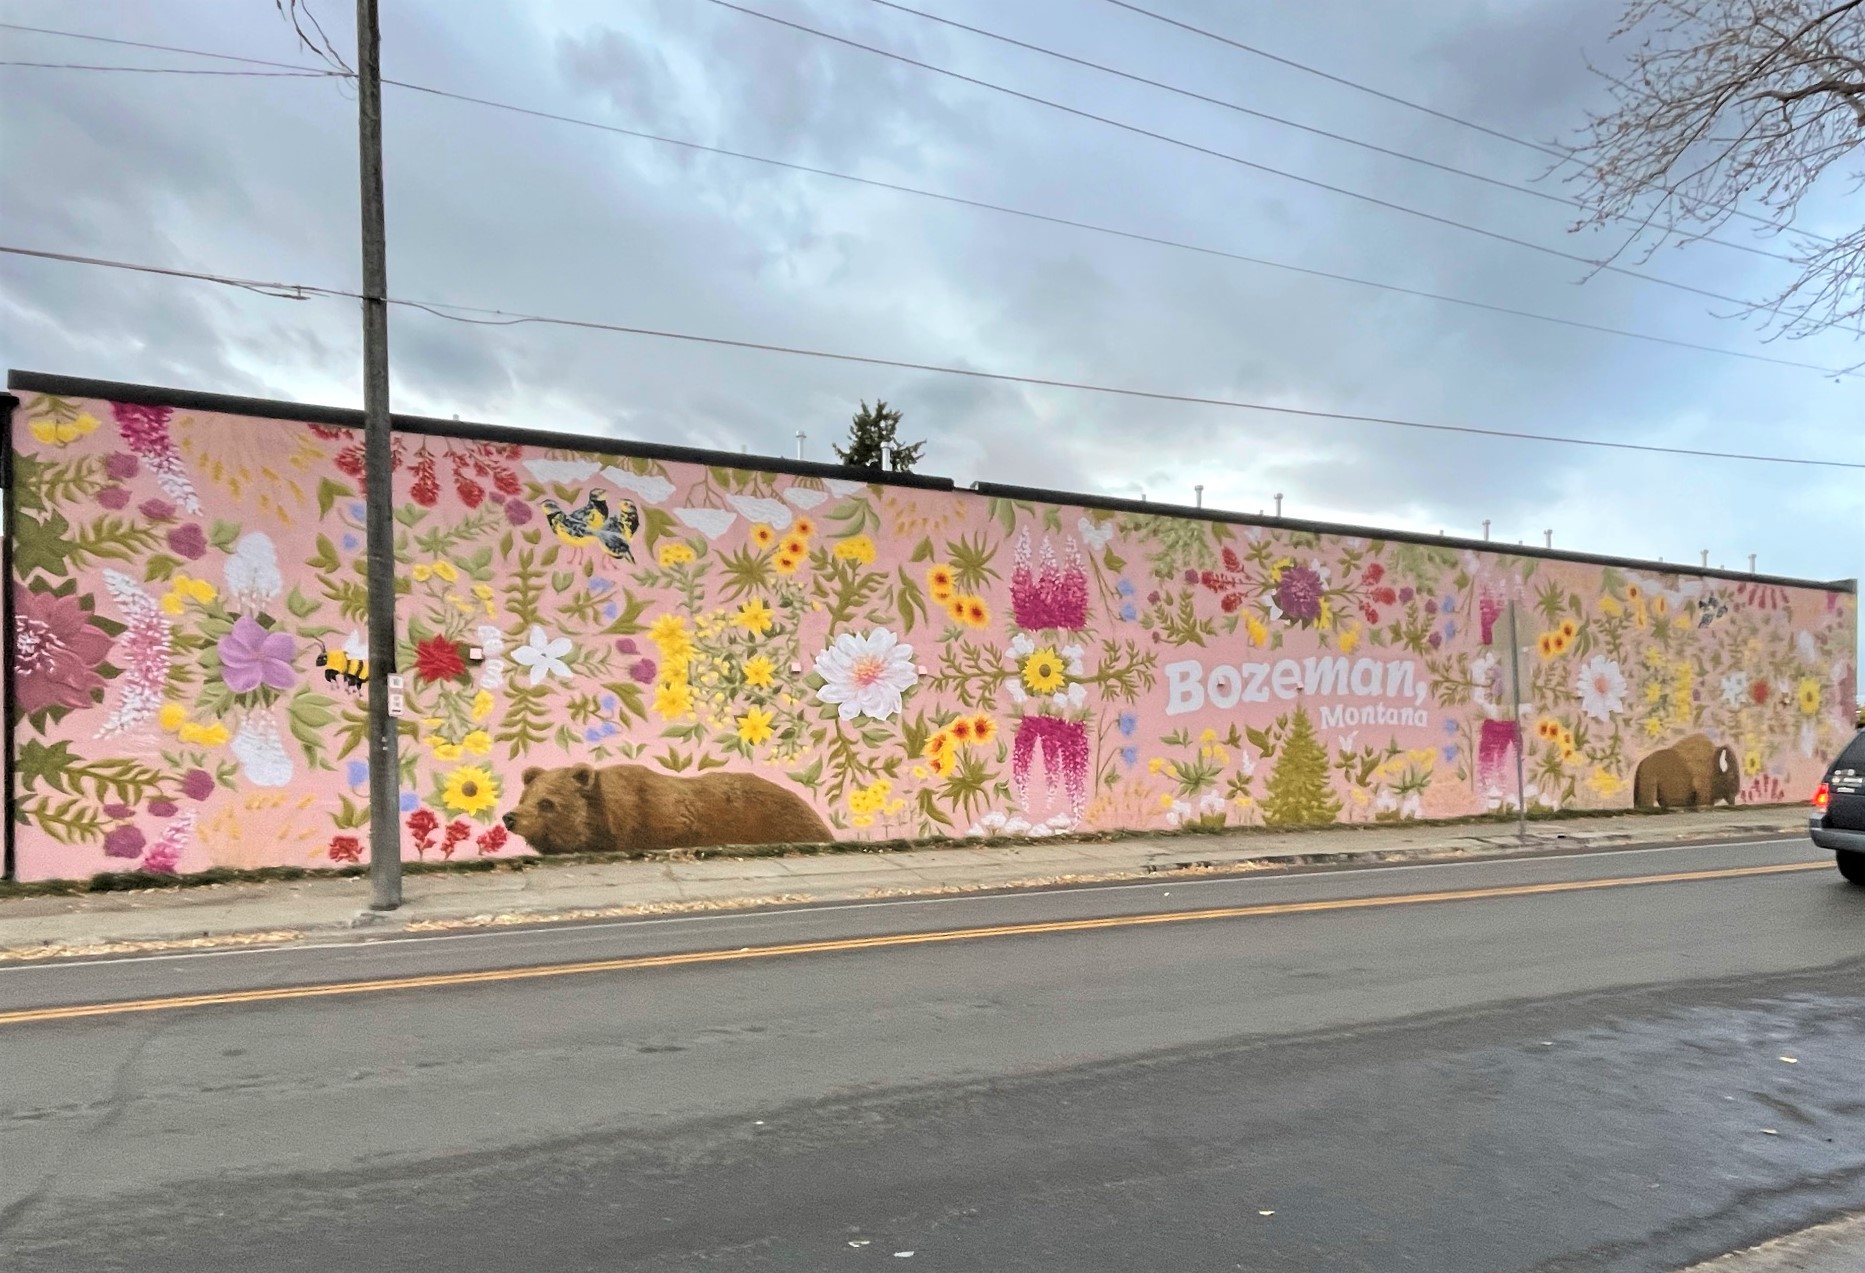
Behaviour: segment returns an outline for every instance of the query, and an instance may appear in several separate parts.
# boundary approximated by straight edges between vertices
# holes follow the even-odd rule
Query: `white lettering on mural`
[[[1268,703],[1273,698],[1291,702],[1299,697],[1385,699],[1398,701],[1362,707],[1339,705],[1321,707],[1320,724],[1324,729],[1367,725],[1425,726],[1430,723],[1423,707],[1429,695],[1428,686],[1421,684],[1414,659],[1381,660],[1368,657],[1319,656],[1297,661],[1293,659],[1215,665],[1208,670],[1200,660],[1188,659],[1165,664],[1168,716],[1185,715],[1210,706],[1224,711],[1243,703]]]

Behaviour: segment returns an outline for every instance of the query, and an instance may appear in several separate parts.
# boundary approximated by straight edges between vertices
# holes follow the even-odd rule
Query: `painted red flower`
[[[1765,706],[1771,700],[1772,692],[1769,683],[1763,679],[1758,679],[1751,684],[1750,692],[1751,698],[1756,706]]]
[[[406,821],[407,829],[414,838],[418,854],[424,855],[426,851],[434,846],[433,838],[440,825],[438,817],[430,809],[420,808],[410,814]]]
[[[416,675],[425,682],[451,681],[465,679],[467,670],[459,645],[448,638],[436,636],[418,644],[416,648]]]
[[[496,854],[505,846],[509,838],[506,829],[501,825],[495,825],[477,837],[476,842],[481,856]]]
[[[358,837],[350,835],[337,835],[332,838],[327,854],[333,862],[344,863],[356,863],[360,861],[361,853],[361,844]]]
[[[1384,576],[1384,566],[1378,562],[1373,562],[1366,567],[1363,573],[1363,580],[1369,585],[1378,585]]]
[[[470,838],[472,833],[469,824],[460,820],[455,820],[448,825],[441,847],[443,858],[451,859],[457,845]]]

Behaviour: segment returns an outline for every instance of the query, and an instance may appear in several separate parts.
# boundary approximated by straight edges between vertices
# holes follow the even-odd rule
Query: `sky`
[[[403,297],[1210,398],[1590,439],[1860,461],[1863,380],[1567,327],[942,202],[388,87],[384,104],[390,294]],[[1586,258],[1623,247],[1624,233],[1571,233],[1574,209],[1052,59],[866,0],[742,0],[765,12],[1308,179],[1297,181],[935,74],[698,0],[385,0],[384,75],[544,111],[1342,275],[1831,369],[1865,364],[1865,342],[1834,332],[1786,343],[1724,305],[1317,188],[1318,181]],[[1644,454],[1152,401],[561,328],[473,326],[397,308],[390,335],[395,410],[623,438],[764,453],[826,459],[862,398],[903,410],[903,436],[928,440],[922,472],[1104,494],[1206,505],[1335,521],[1524,541],[1583,551],[1714,564],[1825,580],[1865,574],[1865,473]],[[224,275],[354,289],[360,280],[354,90],[340,81],[0,67],[0,241]],[[1586,58],[1610,70],[1619,4],[1597,0],[1438,0],[1418,5],[1149,0],[1148,7],[1358,83],[1533,141],[1570,140],[1605,95]],[[0,356],[12,368],[352,406],[360,404],[360,328],[354,301],[273,299],[209,284],[0,257]],[[1547,193],[1571,194],[1545,156],[1095,0],[910,0],[914,8],[1293,121]],[[0,20],[317,66],[269,0],[0,0]],[[1721,294],[1760,300],[1791,277],[1791,265],[1709,243],[1620,257],[1627,268]],[[0,30],[0,60],[229,69],[230,64]],[[1837,186],[1802,208],[1804,225],[1842,232],[1850,192]],[[354,53],[353,5],[309,0],[338,49]],[[1769,247],[1736,224],[1722,237]]]

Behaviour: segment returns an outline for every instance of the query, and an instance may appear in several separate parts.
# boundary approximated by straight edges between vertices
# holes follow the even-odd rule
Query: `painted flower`
[[[477,816],[493,808],[500,797],[496,781],[488,768],[471,764],[454,770],[445,778],[442,789],[442,803],[449,811],[466,816]]]
[[[661,544],[656,558],[663,568],[672,568],[693,562],[697,555],[691,546],[679,541],[674,541]]]
[[[771,660],[763,655],[758,655],[746,661],[742,669],[746,684],[755,688],[770,688],[774,682],[775,669]]]
[[[461,740],[461,747],[467,755],[484,757],[490,754],[493,744],[492,736],[486,730],[474,730],[467,733]]]
[[[851,561],[864,566],[871,564],[875,560],[876,548],[873,539],[866,535],[857,535],[837,542],[833,551],[834,558]]]
[[[976,629],[988,627],[992,618],[987,604],[980,596],[968,595],[953,597],[947,604],[948,612],[954,621]]]
[[[1796,693],[1796,700],[1801,713],[1808,716],[1816,715],[1820,709],[1822,701],[1821,684],[1816,677],[1803,677],[1799,682]]]
[[[263,686],[279,691],[291,690],[297,682],[297,674],[291,663],[295,655],[294,643],[288,633],[268,630],[250,615],[241,615],[232,628],[217,644],[223,678],[229,690],[236,694],[250,693]]]
[[[1625,708],[1626,679],[1617,662],[1597,653],[1580,666],[1577,677],[1576,691],[1580,698],[1582,710],[1587,716],[1597,721],[1606,721]]]
[[[654,683],[659,671],[654,660],[649,658],[639,658],[629,667],[629,676],[634,682],[645,685]]]
[[[367,761],[358,759],[347,761],[345,770],[346,782],[348,786],[354,789],[358,789],[367,785],[369,778],[369,765]]]
[[[951,565],[940,564],[932,567],[927,571],[927,580],[929,592],[933,599],[942,603],[949,601],[955,593],[956,585],[956,575]]]
[[[1019,539],[1011,581],[1012,610],[1017,626],[1029,630],[1079,631],[1086,626],[1088,595],[1087,578],[1076,541],[1069,538],[1065,543],[1065,561],[1059,560],[1047,538],[1043,542],[1039,561],[1033,563],[1030,536],[1027,528]]]
[[[817,692],[818,700],[838,706],[841,719],[850,720],[863,716],[881,720],[890,719],[902,709],[903,695],[918,683],[918,671],[911,646],[901,643],[889,629],[877,627],[862,635],[843,633],[815,661],[815,670],[824,683]]]
[[[467,667],[458,643],[446,637],[437,635],[417,644],[415,652],[415,673],[422,681],[431,683],[463,680],[467,675]]]
[[[773,527],[766,523],[755,523],[749,528],[748,537],[753,546],[761,550],[770,548],[777,540],[777,534]]]
[[[512,659],[520,665],[530,669],[529,684],[536,687],[551,675],[568,681],[572,673],[564,660],[572,651],[572,641],[566,637],[550,638],[542,626],[533,625],[527,644],[512,651]]]
[[[351,864],[360,862],[362,854],[362,844],[357,836],[340,834],[332,837],[327,850],[329,859],[335,863]]]
[[[998,728],[996,722],[987,714],[979,714],[969,719],[973,744],[981,746],[987,745],[996,739]]]
[[[70,420],[43,419],[32,421],[28,428],[41,444],[61,447],[87,436],[98,428],[99,422],[86,412]]]
[[[270,537],[262,532],[250,532],[239,539],[224,565],[224,578],[227,592],[234,597],[258,605],[273,600],[281,594],[284,586],[276,547]]]
[[[808,555],[809,548],[807,539],[797,534],[791,534],[783,539],[779,546],[778,555],[779,559],[791,559],[799,562]]]
[[[657,688],[652,706],[655,712],[664,720],[677,720],[692,713],[693,704],[691,688],[683,681],[663,684]]]
[[[232,739],[231,749],[242,765],[246,779],[255,786],[266,788],[282,788],[290,785],[294,775],[293,763],[285,748],[275,720],[268,713],[256,712],[247,716]],[[217,723],[213,728],[224,731],[225,727]]]
[[[757,746],[771,737],[774,731],[772,727],[773,715],[767,710],[755,706],[748,709],[745,714],[736,719],[737,735],[741,741],[750,746]]]
[[[1274,590],[1275,604],[1284,616],[1302,624],[1311,624],[1320,619],[1323,585],[1320,577],[1312,568],[1297,566],[1284,570]]]
[[[471,703],[470,711],[471,717],[474,721],[482,721],[488,717],[494,709],[495,703],[493,696],[489,691],[482,689],[476,693]]]
[[[509,524],[515,527],[521,527],[529,523],[534,518],[534,512],[530,505],[519,499],[513,498],[505,502],[504,509],[506,517]]]
[[[182,794],[188,798],[197,802],[206,800],[215,791],[217,784],[212,776],[203,770],[197,768],[189,771],[182,777],[180,787]]]
[[[745,631],[755,634],[763,634],[769,631],[773,625],[774,617],[773,612],[762,598],[753,598],[740,606],[733,619],[734,624]]]
[[[28,715],[54,708],[78,709],[92,706],[92,691],[104,688],[104,680],[95,669],[111,654],[112,638],[91,623],[91,616],[74,597],[58,597],[48,592],[30,591],[16,584],[14,590],[15,653],[19,665],[14,687],[19,712]]]
[[[1747,695],[1749,679],[1740,672],[1727,675],[1720,682],[1720,693],[1724,705],[1730,708],[1740,708]]]
[[[1067,686],[1064,662],[1053,648],[1043,647],[1033,652],[1023,660],[1019,673],[1024,685],[1030,693],[1038,695],[1053,694]]]
[[[104,836],[103,853],[109,857],[132,859],[140,856],[147,842],[144,833],[135,824],[124,824],[113,828]]]
[[[1772,689],[1769,683],[1764,679],[1757,679],[1749,686],[1749,694],[1751,702],[1757,706],[1766,706],[1772,697]]]

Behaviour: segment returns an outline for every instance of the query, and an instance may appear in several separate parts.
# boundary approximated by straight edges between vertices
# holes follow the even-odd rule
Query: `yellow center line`
[[[1806,862],[1379,896],[1251,905],[918,932],[543,965],[253,989],[111,1002],[78,1004],[0,1012],[0,1026],[177,1009],[520,981],[583,974],[736,962],[812,954],[846,952],[958,942],[990,938],[1072,933],[1199,921],[1300,914],[1564,893],[1634,886],[1734,879],[1831,869],[1825,862]]]

